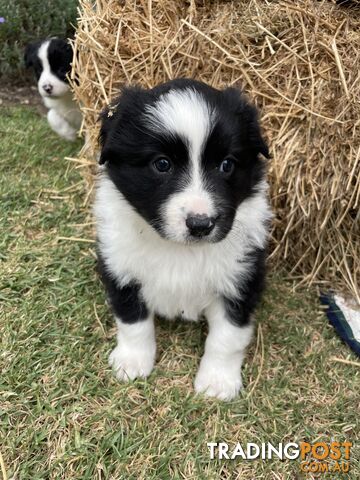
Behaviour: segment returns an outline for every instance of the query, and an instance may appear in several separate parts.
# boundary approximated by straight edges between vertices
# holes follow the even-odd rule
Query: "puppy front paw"
[[[113,368],[115,375],[118,380],[126,382],[139,377],[144,378],[149,376],[154,366],[155,358],[155,352],[149,351],[146,352],[142,351],[130,350],[118,345],[111,353],[109,357],[109,365]]]
[[[213,365],[207,365],[207,362],[202,362],[195,379],[194,385],[196,393],[203,393],[205,396],[219,398],[217,399],[228,401],[236,397],[242,387],[242,383],[240,369],[238,371],[230,367],[230,369],[220,365],[217,366]]]

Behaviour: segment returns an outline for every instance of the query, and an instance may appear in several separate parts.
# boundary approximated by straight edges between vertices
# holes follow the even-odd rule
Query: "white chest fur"
[[[251,249],[264,246],[267,234],[266,222],[271,216],[266,196],[266,184],[264,183],[258,193],[242,203],[237,212],[233,229],[223,241],[214,244],[206,243],[191,245],[184,245],[164,239],[137,214],[104,173],[99,180],[95,205],[95,214],[97,219],[99,246],[107,267],[116,279],[119,285],[124,285],[132,280],[140,281],[142,294],[149,308],[159,314],[172,318],[179,315],[195,321],[215,296],[221,294],[231,297],[236,295],[239,281],[248,276],[252,260],[245,256]]]
[[[72,94],[70,91],[65,95],[59,98],[45,97],[43,98],[45,106],[49,109],[54,109],[57,113],[60,116],[73,128],[78,131],[81,125],[82,117],[80,110],[76,103],[72,98]]]

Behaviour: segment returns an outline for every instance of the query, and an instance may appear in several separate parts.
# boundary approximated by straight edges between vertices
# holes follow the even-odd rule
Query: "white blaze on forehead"
[[[201,93],[192,88],[187,88],[182,90],[172,90],[160,96],[159,100],[153,105],[147,106],[145,116],[150,128],[155,132],[164,136],[179,137],[184,141],[188,149],[190,163],[187,177],[181,191],[173,194],[163,206],[162,211],[164,219],[164,230],[170,239],[181,240],[187,235],[186,219],[189,214],[204,214],[210,217],[215,214],[214,200],[211,194],[207,189],[202,175],[201,162],[201,156],[216,119],[215,112]]]
[[[48,48],[50,44],[50,40],[48,40],[41,45],[38,51],[38,58],[40,59],[44,73],[50,73],[51,71],[50,64],[49,64],[47,52],[48,52]]]
[[[160,133],[180,136],[188,144],[190,156],[192,162],[198,161],[203,147],[211,131],[214,120],[214,113],[202,94],[191,88],[180,90],[172,90],[160,96],[159,100],[153,105],[146,107],[146,117],[153,129]]]

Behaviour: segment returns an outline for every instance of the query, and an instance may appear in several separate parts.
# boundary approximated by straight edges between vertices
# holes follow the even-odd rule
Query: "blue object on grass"
[[[326,313],[329,321],[343,341],[348,344],[351,349],[360,357],[360,339],[359,335],[360,323],[360,312],[347,306],[342,298],[332,293],[324,294],[326,293],[321,293],[320,298],[321,302],[327,306]]]

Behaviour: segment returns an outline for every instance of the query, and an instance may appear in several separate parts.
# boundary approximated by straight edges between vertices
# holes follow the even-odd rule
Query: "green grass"
[[[64,238],[92,239],[89,209],[85,204],[87,189],[75,164],[64,160],[64,156],[75,156],[79,146],[66,143],[51,133],[45,121],[31,110],[20,108],[2,109],[0,117],[1,164],[0,303],[0,331],[2,346],[0,357],[0,416],[1,432],[0,449],[8,476],[18,480],[57,479],[231,479],[300,479],[299,461],[272,461],[210,460],[206,442],[222,441],[230,443],[307,441],[312,442],[319,439],[350,440],[357,446],[352,449],[351,472],[343,476],[321,476],[321,478],[359,478],[359,367],[332,361],[332,356],[357,360],[335,335],[319,308],[315,293],[296,292],[278,275],[271,275],[267,292],[257,316],[261,326],[246,359],[244,370],[245,389],[240,398],[227,404],[194,395],[192,384],[203,347],[206,330],[205,324],[157,322],[158,360],[150,379],[123,385],[116,382],[107,364],[107,357],[115,342],[115,330],[95,269],[94,244]]]

